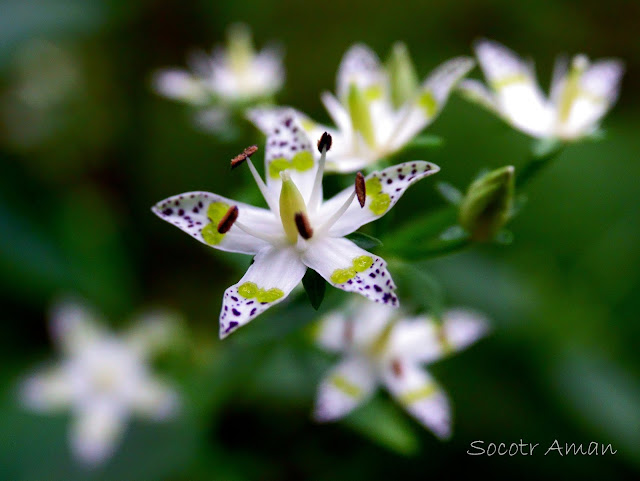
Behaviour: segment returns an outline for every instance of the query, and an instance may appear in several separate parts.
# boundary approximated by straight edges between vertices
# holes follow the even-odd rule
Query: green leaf
[[[312,269],[307,269],[302,281],[304,287],[310,302],[314,309],[318,310],[324,298],[326,289],[326,281],[317,272]]]
[[[353,242],[361,248],[366,250],[370,250],[383,245],[382,241],[372,236],[359,232],[353,232],[345,237]]]
[[[375,398],[341,422],[350,428],[380,445],[392,451],[406,456],[416,454],[419,448],[420,442],[411,422],[403,412],[387,399]]]
[[[444,309],[444,291],[441,285],[428,271],[424,263],[406,263],[398,260],[390,259],[389,266],[398,287],[400,297],[410,299],[416,307],[419,307],[427,310],[436,317],[440,316]]]

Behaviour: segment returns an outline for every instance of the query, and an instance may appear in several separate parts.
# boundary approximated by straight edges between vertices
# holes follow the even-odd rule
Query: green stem
[[[520,170],[516,178],[516,189],[523,189],[546,167],[551,164],[552,161],[556,159],[563,150],[563,146],[559,145],[546,152],[539,154],[533,154],[530,161]]]

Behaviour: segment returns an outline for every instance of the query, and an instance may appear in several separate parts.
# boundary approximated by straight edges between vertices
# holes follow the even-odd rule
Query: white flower
[[[459,309],[446,311],[441,324],[425,316],[407,317],[399,310],[392,310],[385,306],[371,306],[361,302],[353,302],[347,309],[331,312],[321,322],[318,333],[318,344],[328,351],[344,354],[344,358],[335,366],[322,382],[319,388],[314,417],[319,421],[330,421],[339,419],[370,398],[379,384],[383,384],[389,392],[410,414],[441,438],[448,438],[451,433],[451,413],[447,396],[432,377],[422,368],[422,364],[433,362],[470,345],[485,334],[487,327],[484,318],[473,312]]]
[[[108,332],[85,307],[73,302],[56,305],[51,320],[52,337],[62,355],[61,361],[28,377],[21,386],[21,400],[28,408],[41,412],[71,410],[73,417],[70,439],[73,454],[82,462],[88,465],[99,465],[112,455],[124,431],[129,418],[134,414],[156,420],[163,420],[176,413],[178,405],[178,394],[162,381],[155,379],[149,371],[148,360],[167,340],[170,321],[157,315],[138,323],[125,335],[118,337]]]
[[[327,170],[342,172],[352,172],[374,164],[402,148],[426,126],[434,120],[445,104],[453,87],[474,66],[474,60],[464,57],[457,57],[440,66],[419,86],[406,51],[401,44],[395,47],[390,69],[384,69],[375,53],[363,45],[354,45],[344,55],[337,74],[337,97],[328,92],[322,93],[322,100],[335,125],[335,129],[314,122],[302,113],[298,113],[302,125],[312,138],[318,138],[325,130],[331,134],[336,145],[327,159]],[[247,116],[262,130],[267,132],[273,127],[274,109],[252,109]]]
[[[202,108],[207,107],[199,118],[200,123],[211,123],[215,120],[215,125],[221,126],[227,118],[229,109],[235,105],[239,105],[266,100],[282,88],[284,77],[281,54],[275,48],[266,48],[256,54],[254,50],[248,28],[242,25],[236,25],[230,29],[227,49],[215,48],[211,56],[201,53],[191,58],[191,72],[177,69],[162,70],[154,75],[153,82],[155,90],[161,95]]]
[[[365,178],[359,173],[355,188],[348,188],[327,201],[323,201],[322,182],[327,150],[331,147],[331,137],[325,133],[317,145],[322,154],[319,161],[314,160],[310,140],[295,119],[294,112],[287,112],[267,138],[265,158],[266,185],[248,157],[258,149],[252,146],[231,162],[233,167],[246,160],[269,209],[255,207],[206,192],[190,192],[162,200],[152,209],[159,217],[175,225],[203,243],[221,250],[255,255],[254,262],[239,282],[225,291],[220,319],[220,338],[225,337],[286,297],[300,282],[308,267],[316,271],[332,285],[344,290],[358,293],[378,302],[396,305],[395,287],[384,260],[358,247],[344,236],[387,213],[411,184],[440,170],[437,166],[423,161],[413,161],[370,174]]]
[[[477,58],[491,90],[487,89],[481,82],[469,79],[462,82],[460,88],[466,95],[497,114],[514,127],[533,137],[572,140],[591,134],[597,130],[600,120],[616,101],[619,91],[619,85],[624,69],[622,61],[612,59],[600,60],[592,63],[583,55],[574,56],[569,69],[566,58],[558,58],[553,73],[549,99],[545,97],[537,83],[532,63],[523,60],[507,48],[493,41],[481,40],[475,46]]]

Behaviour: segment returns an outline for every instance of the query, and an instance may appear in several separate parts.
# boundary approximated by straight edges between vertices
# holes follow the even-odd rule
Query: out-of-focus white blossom
[[[75,457],[82,463],[94,466],[106,461],[114,452],[132,415],[157,420],[164,420],[176,414],[179,404],[177,392],[166,383],[156,378],[150,370],[149,358],[170,344],[174,325],[171,319],[162,313],[147,316],[120,337],[110,333],[84,305],[67,302],[56,305],[52,314],[50,326],[53,339],[62,356],[58,363],[39,370],[25,379],[21,386],[21,401],[26,407],[39,412],[51,412],[70,410],[73,418],[70,434],[71,449]]]
[[[444,313],[442,324],[426,316],[408,317],[401,310],[355,301],[345,309],[329,313],[321,322],[317,335],[318,344],[328,351],[343,354],[343,358],[322,381],[319,389],[314,417],[319,421],[330,421],[339,419],[370,398],[379,384],[384,385],[392,396],[415,418],[440,438],[448,438],[451,432],[451,412],[447,396],[432,377],[422,368],[422,364],[434,362],[471,344],[484,335],[487,329],[487,324],[483,317],[471,311],[456,309]]]
[[[620,81],[624,71],[623,63],[619,60],[609,59],[590,62],[585,55],[576,55],[569,66],[566,58],[561,57],[556,62],[552,78],[550,94],[547,99],[537,83],[533,66],[499,43],[482,39],[474,45],[477,57],[490,89],[477,80],[465,79],[460,85],[460,89],[468,97],[494,112],[514,127],[533,137],[540,138],[555,138],[563,140],[573,140],[595,133],[602,118],[615,102],[618,96]]]

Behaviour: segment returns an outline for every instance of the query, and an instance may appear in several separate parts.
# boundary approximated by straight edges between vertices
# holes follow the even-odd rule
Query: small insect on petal
[[[239,214],[238,206],[233,206],[229,208],[229,209],[222,218],[218,224],[217,230],[220,234],[224,234],[228,232],[231,228],[237,219]]]
[[[294,217],[296,226],[298,231],[300,235],[303,239],[307,240],[311,238],[313,234],[313,230],[310,225],[309,221],[306,215],[301,212],[297,212]]]
[[[231,169],[234,169],[244,162],[249,157],[255,153],[259,148],[255,145],[247,147],[243,151],[243,152],[238,155],[231,160]]]
[[[355,185],[356,194],[361,208],[363,208],[365,204],[366,200],[366,186],[364,177],[362,173],[358,172],[356,176]]]
[[[317,146],[320,153],[323,153],[323,151],[329,151],[331,147],[332,143],[332,138],[330,134],[326,132],[324,132],[321,137],[318,141]]]

